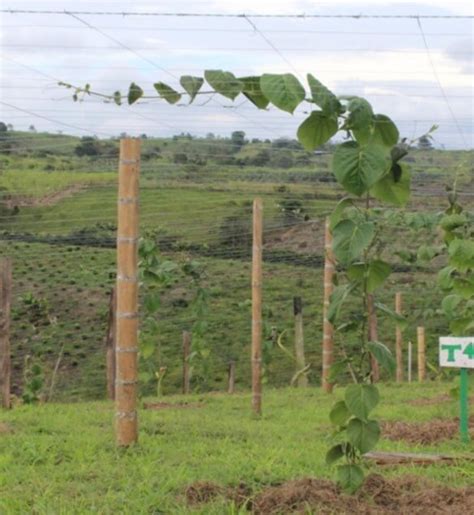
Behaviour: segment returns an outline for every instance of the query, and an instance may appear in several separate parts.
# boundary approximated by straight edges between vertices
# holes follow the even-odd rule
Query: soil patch
[[[5,204],[7,208],[11,209],[16,206],[21,208],[25,207],[46,206],[53,205],[64,199],[72,196],[87,189],[87,186],[83,184],[75,184],[61,190],[45,194],[41,197],[15,196],[6,199]]]
[[[447,394],[443,394],[436,397],[430,398],[425,398],[415,399],[411,401],[409,401],[409,404],[415,406],[431,406],[436,405],[450,401],[455,401],[452,397]]]
[[[257,515],[264,515],[314,512],[323,515],[412,515],[460,513],[474,513],[474,487],[455,489],[428,481],[416,476],[408,476],[400,478],[386,479],[376,473],[368,476],[363,486],[357,494],[352,496],[342,493],[336,484],[327,480],[312,478],[305,478],[289,481],[282,484],[268,487],[252,496],[249,488],[242,484],[235,488],[221,486],[208,482],[197,482],[187,488],[185,492],[186,499],[189,505],[207,504],[219,497],[224,497],[229,500]]]
[[[459,419],[435,419],[425,422],[419,423],[396,421],[382,422],[381,427],[383,437],[397,441],[401,440],[413,444],[427,445],[454,438],[459,437]],[[469,422],[470,432],[474,435],[474,417],[471,417]]]
[[[159,402],[154,403],[144,403],[143,405],[144,409],[158,410],[165,409],[184,409],[199,408],[203,407],[203,403],[189,403],[185,402],[175,403]]]

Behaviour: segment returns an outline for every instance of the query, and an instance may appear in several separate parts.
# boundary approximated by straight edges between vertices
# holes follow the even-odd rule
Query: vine
[[[332,168],[334,176],[349,196],[337,204],[331,218],[335,255],[342,269],[339,275],[344,284],[337,285],[331,299],[329,317],[344,340],[355,333],[358,352],[355,357],[349,355],[334,367],[333,376],[343,367],[349,367],[354,383],[346,388],[344,398],[336,403],[330,413],[331,422],[337,427],[338,435],[346,435],[343,440],[332,447],[327,454],[327,462],[331,464],[343,458],[345,463],[337,467],[338,479],[344,489],[353,492],[362,484],[365,475],[361,466],[362,456],[376,445],[380,435],[380,427],[377,421],[368,417],[379,402],[379,391],[372,381],[372,363],[374,359],[391,374],[394,366],[393,358],[388,348],[381,342],[371,340],[368,335],[369,303],[381,314],[391,317],[397,323],[403,323],[403,319],[381,303],[375,301],[374,295],[390,275],[391,267],[382,257],[383,242],[382,235],[383,225],[370,204],[371,197],[383,203],[399,206],[405,205],[410,196],[411,175],[407,165],[401,161],[407,154],[410,144],[400,138],[398,128],[387,115],[375,113],[369,101],[357,96],[337,96],[311,74],[307,74],[308,92],[293,74],[264,74],[260,76],[237,77],[230,72],[221,70],[206,70],[203,77],[185,75],[180,78],[181,92],[162,82],[152,84],[158,96],[170,104],[179,104],[186,95],[191,103],[200,95],[221,95],[233,101],[241,94],[258,108],[266,110],[270,104],[278,109],[292,114],[303,101],[312,109],[297,131],[297,138],[306,151],[313,151],[340,132],[343,140],[335,146]],[[66,87],[74,89],[74,100],[81,100],[87,95],[98,95],[106,101],[121,105],[124,99],[132,105],[141,98],[148,98],[138,84],[132,82],[125,96],[119,90],[109,95],[92,91],[89,84],[82,88],[63,83]],[[455,237],[451,251],[451,267],[460,266],[462,272],[466,266],[457,259],[469,249]],[[349,298],[359,300],[359,309],[342,320],[343,306]],[[460,213],[452,212],[449,226],[451,231],[460,228]],[[444,271],[444,276],[452,279],[455,271],[451,268]],[[209,91],[202,91],[205,82],[211,87]],[[435,126],[424,136],[429,137]]]

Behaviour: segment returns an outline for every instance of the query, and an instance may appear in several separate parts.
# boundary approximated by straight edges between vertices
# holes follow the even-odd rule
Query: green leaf
[[[313,102],[321,108],[324,113],[329,114],[334,114],[337,116],[343,112],[343,106],[334,94],[311,74],[307,74],[307,78]]]
[[[358,384],[354,384],[346,387],[345,394],[345,402],[348,408],[353,415],[363,420],[367,420],[369,413],[375,408],[379,401],[379,394],[378,390],[374,385]]]
[[[343,426],[351,416],[349,411],[345,402],[341,400],[336,402],[333,406],[330,412],[329,417],[332,424],[336,426]]]
[[[247,77],[240,77],[237,79],[243,83],[243,89],[242,93],[257,107],[260,109],[265,109],[268,107],[269,101],[262,92],[260,85],[260,76],[249,76]]]
[[[358,418],[352,418],[347,427],[347,435],[349,442],[363,454],[364,454],[374,448],[380,437],[380,428],[378,422],[373,420],[365,421]]]
[[[305,90],[296,77],[292,74],[286,73],[288,74],[263,74],[260,80],[261,89],[265,97],[273,104],[280,109],[292,114],[296,108],[305,98]]]
[[[355,493],[362,485],[364,481],[364,475],[363,471],[359,465],[353,464],[346,464],[338,466],[337,471],[337,479],[342,489],[351,494]]]
[[[181,95],[175,90],[166,84],[162,82],[158,82],[153,85],[155,89],[161,97],[165,99],[168,103],[173,104],[177,103],[181,99]]]
[[[458,294],[465,299],[469,299],[474,296],[474,276],[472,277],[458,277],[453,279],[452,286],[454,293]]]
[[[345,285],[337,286],[333,291],[330,298],[330,302],[327,315],[328,320],[333,324],[338,318],[343,304],[351,292],[354,290],[355,286],[354,284]]]
[[[344,444],[337,444],[328,450],[325,460],[327,465],[331,465],[344,456],[344,452],[345,448]]]
[[[128,104],[131,105],[134,103],[143,96],[143,91],[138,85],[133,82],[130,85],[128,95]]]
[[[327,142],[338,130],[337,118],[332,115],[328,115],[321,111],[313,111],[303,122],[298,128],[297,135],[299,141],[307,151],[312,151]]]
[[[383,344],[376,341],[372,341],[367,344],[368,349],[373,356],[376,360],[387,372],[391,374],[395,371],[396,363],[394,358],[390,350]]]
[[[402,329],[404,329],[407,325],[407,321],[404,316],[401,315],[397,313],[391,309],[387,306],[379,302],[375,302],[374,305],[376,309],[387,315],[392,319],[395,321],[396,325]]]
[[[188,75],[185,75],[180,78],[180,83],[183,88],[190,97],[189,103],[192,103],[203,85],[204,81],[201,77],[197,77]]]
[[[150,382],[153,378],[153,374],[150,374],[152,373],[141,371],[143,372],[139,372],[138,377],[140,383],[144,383],[145,384]]]
[[[397,165],[401,169],[397,181],[391,172],[387,173],[378,181],[374,184],[369,193],[378,200],[392,204],[396,206],[405,206],[410,198],[411,186],[411,174],[407,165]]]
[[[448,290],[452,288],[453,284],[453,279],[452,274],[456,271],[455,267],[447,266],[440,270],[437,277],[438,283],[441,289]]]
[[[369,262],[368,270],[367,283],[367,289],[368,293],[372,293],[379,287],[384,283],[391,273],[391,266],[387,263],[381,260],[374,260]]]
[[[368,101],[359,97],[354,97],[348,104],[349,117],[348,118],[348,128],[357,131],[369,131],[374,124],[374,116],[372,108]]]
[[[144,299],[144,306],[146,311],[151,314],[156,312],[157,311],[161,304],[161,299],[159,294],[147,294]]]
[[[397,144],[399,137],[399,132],[397,127],[394,123],[389,117],[382,114],[376,114],[374,117],[374,122],[373,133],[371,138],[371,142],[378,143],[390,147]]]
[[[439,248],[435,246],[427,245],[420,245],[417,252],[417,259],[421,261],[430,261],[439,254]]]
[[[343,215],[346,208],[354,205],[353,200],[347,197],[340,200],[337,204],[330,216],[330,226],[331,232],[335,226],[341,221]]]
[[[465,272],[470,268],[474,268],[474,240],[466,240],[455,238],[449,245],[448,249],[449,259],[449,264],[456,267],[461,272]]]
[[[459,306],[463,300],[462,296],[456,294],[452,294],[445,297],[442,301],[441,305],[442,309],[447,317],[453,319],[459,317]]]
[[[121,106],[122,102],[122,99],[120,91],[115,91],[113,95],[113,99],[115,104],[119,106]]]
[[[154,354],[155,350],[155,345],[153,341],[149,340],[146,340],[140,343],[140,351],[141,355],[144,359],[148,359]]]
[[[374,145],[369,145],[362,147],[356,142],[347,142],[337,146],[333,159],[333,172],[337,180],[349,192],[359,196],[366,192],[382,178],[387,170],[387,164],[385,158],[385,153],[382,146]]]
[[[468,222],[467,217],[463,214],[452,214],[444,216],[441,220],[440,224],[443,229],[447,231],[452,231],[460,227],[464,226]]]
[[[348,264],[358,258],[371,243],[375,232],[375,225],[371,222],[366,222],[357,224],[351,220],[346,219],[338,223],[333,230],[333,251],[336,258],[341,264]]]
[[[231,72],[227,72],[220,70],[205,70],[204,75],[206,80],[213,89],[218,93],[232,100],[233,100],[243,91],[244,84],[234,76]]]

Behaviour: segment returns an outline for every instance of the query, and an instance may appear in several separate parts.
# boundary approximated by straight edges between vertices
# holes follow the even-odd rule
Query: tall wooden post
[[[297,373],[305,368],[304,337],[303,317],[302,310],[302,301],[301,297],[294,297],[293,303],[295,322],[294,336],[295,354],[297,369]],[[307,375],[303,373],[299,375],[296,383],[298,387],[308,387],[308,380]]]
[[[5,258],[0,261],[0,406],[7,409],[11,408],[11,360],[10,337],[10,317],[11,305],[12,283],[12,267],[10,258]]]
[[[395,344],[396,348],[396,382],[403,382],[403,371],[402,338],[402,333],[401,329],[398,324],[396,327],[396,340]],[[400,315],[402,314],[402,296],[401,292],[397,292],[395,298],[395,312]]]
[[[228,393],[232,395],[235,391],[235,361],[231,361],[229,364],[228,369]]]
[[[190,394],[190,368],[189,359],[191,348],[191,333],[188,331],[183,331],[182,335],[183,357],[183,379],[182,390],[183,394]]]
[[[137,404],[137,381],[138,327],[139,323],[138,304],[138,256],[139,214],[138,206],[139,186],[140,151],[140,139],[125,138],[120,141],[120,152],[118,202],[117,265],[117,308],[116,317],[117,321],[116,338],[116,436],[117,444],[121,446],[127,446],[137,441],[138,437]]]
[[[334,385],[329,382],[330,373],[330,369],[333,363],[334,331],[333,325],[329,321],[327,317],[330,303],[330,298],[333,291],[333,282],[335,271],[335,260],[332,248],[332,235],[330,229],[330,222],[328,217],[325,222],[325,251],[324,274],[323,283],[324,289],[323,312],[323,331],[322,354],[322,384],[323,390],[327,393],[331,393]]]
[[[260,416],[262,412],[262,380],[261,376],[262,362],[262,257],[263,235],[263,208],[261,198],[255,198],[253,205],[253,236],[252,259],[252,340],[251,357],[252,379],[252,408],[255,415]]]
[[[378,323],[375,308],[374,298],[373,294],[368,294],[367,299],[368,323],[368,335],[370,341],[378,341]],[[373,355],[371,355],[371,374],[372,382],[378,382],[380,379],[380,369],[379,364]]]
[[[115,381],[116,365],[115,361],[116,343],[116,288],[114,287],[111,292],[109,305],[108,324],[106,340],[106,361],[107,383],[107,395],[108,399],[113,400],[115,399]]]
[[[408,354],[407,359],[407,379],[410,384],[412,381],[412,343],[410,340],[408,343],[407,354]]]
[[[426,377],[426,352],[425,331],[424,327],[421,326],[417,328],[417,355],[418,377],[418,382],[424,382]]]

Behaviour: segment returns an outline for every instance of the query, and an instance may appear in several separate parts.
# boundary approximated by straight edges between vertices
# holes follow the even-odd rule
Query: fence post
[[[190,368],[189,359],[191,347],[191,333],[188,331],[183,331],[182,336],[183,358],[183,377],[182,390],[183,394],[190,394]]]
[[[417,328],[417,354],[418,376],[418,382],[425,382],[426,372],[426,355],[425,332],[425,328],[421,326]]]
[[[261,373],[262,363],[262,272],[263,218],[263,208],[261,198],[255,198],[253,205],[253,235],[252,258],[252,342],[251,357],[252,379],[252,408],[255,415],[260,416],[262,411],[261,403],[262,391]]]
[[[368,323],[368,331],[369,341],[378,341],[378,323],[375,308],[374,302],[374,298],[373,294],[368,294],[367,299]],[[380,371],[379,364],[373,355],[371,355],[371,370],[372,382],[377,383],[380,379]]]
[[[140,151],[140,139],[126,138],[120,141],[119,183],[118,190],[117,270],[116,353],[116,381],[115,386],[116,408],[116,436],[117,444],[121,446],[128,446],[138,440],[137,400],[137,383],[138,327],[139,323],[138,304],[138,254],[139,216],[138,206],[139,186]]]
[[[407,378],[409,383],[413,382],[412,381],[412,343],[410,340],[408,343],[408,355],[407,374]]]
[[[333,291],[333,281],[335,270],[335,261],[332,248],[332,235],[330,229],[330,223],[329,218],[326,218],[325,225],[325,248],[324,274],[323,283],[324,290],[323,309],[323,331],[322,354],[322,384],[323,390],[327,393],[331,393],[334,385],[329,382],[330,373],[330,369],[333,363],[334,330],[333,326],[329,321],[327,317],[330,303],[330,298]]]
[[[235,391],[235,361],[231,361],[229,364],[228,371],[228,393],[232,395]]]
[[[11,360],[10,337],[10,317],[11,305],[12,283],[12,266],[10,258],[3,258],[0,262],[0,406],[7,409],[11,408]]]
[[[301,297],[294,297],[293,302],[295,322],[295,330],[294,339],[297,373],[305,369],[304,336],[303,318],[302,309],[302,301]],[[306,373],[300,373],[296,383],[298,387],[308,387],[308,379]]]
[[[403,382],[403,367],[402,344],[402,333],[401,329],[397,323],[396,330],[396,382]],[[402,314],[402,296],[401,292],[396,292],[395,299],[395,312],[400,315]]]
[[[116,288],[114,287],[111,292],[109,304],[108,325],[106,340],[106,361],[107,383],[107,395],[108,399],[113,400],[115,399],[115,381],[116,363],[115,364],[116,341]]]

